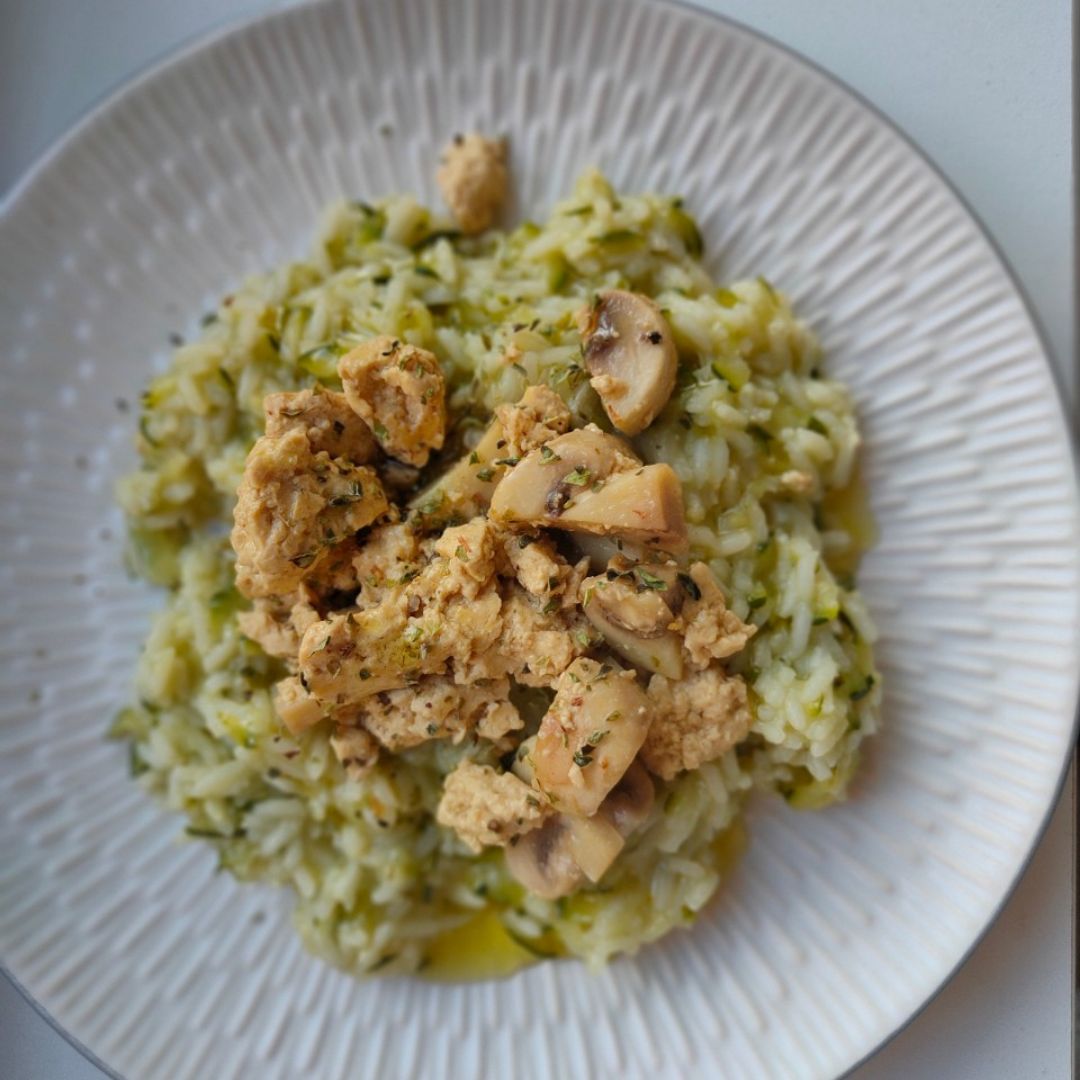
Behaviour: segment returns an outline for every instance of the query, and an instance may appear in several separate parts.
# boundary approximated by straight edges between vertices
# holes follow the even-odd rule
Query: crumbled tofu
[[[560,606],[572,605],[576,600],[579,588],[588,571],[588,559],[581,559],[573,566],[558,553],[553,542],[545,536],[531,534],[511,535],[504,537],[504,549],[518,583],[532,596],[541,599],[546,603],[555,597],[561,598]]]
[[[368,774],[378,759],[379,745],[369,732],[359,727],[338,724],[330,740],[331,747],[350,779],[358,780]]]
[[[353,349],[339,360],[338,369],[348,403],[369,427],[378,443],[387,454],[409,465],[418,467],[426,464],[431,451],[442,447],[445,435],[445,385],[438,359],[428,351],[384,335],[370,339]]]
[[[320,703],[307,692],[299,678],[291,676],[275,684],[273,696],[274,707],[283,724],[292,734],[296,735],[320,722],[325,717]]]
[[[357,601],[363,606],[371,606],[386,596],[389,590],[402,585],[419,570],[422,556],[414,533],[407,523],[391,523],[376,527],[369,534],[352,559],[353,571],[361,590]]]
[[[442,674],[450,669],[459,683],[468,683],[479,677],[497,677],[506,673],[505,668],[489,672],[474,670],[475,663],[488,655],[502,628],[500,594],[495,576],[480,581],[460,558],[435,555],[414,577],[387,590],[386,595],[374,606],[335,616],[309,629],[301,642],[299,665],[315,695],[334,708],[361,701],[379,691],[401,688],[419,675]]]
[[[359,587],[353,563],[360,547],[354,536],[330,547],[305,578],[302,586],[320,598],[328,594],[353,592]]]
[[[560,396],[544,385],[534,385],[527,387],[518,403],[498,405],[494,411],[501,426],[501,437],[505,444],[499,448],[499,457],[505,458],[522,457],[553,439],[569,431],[572,425],[572,414]]]
[[[290,593],[325,560],[331,548],[383,515],[389,504],[373,469],[354,465],[344,459],[333,459],[324,451],[313,453],[303,429],[292,429],[279,437],[261,437],[249,453],[237,496],[231,540],[237,555],[236,568],[238,590],[252,598]]]
[[[713,659],[723,659],[741,651],[756,632],[756,626],[744,623],[727,608],[725,597],[708,567],[699,561],[690,567],[689,576],[700,594],[698,598],[687,598],[682,611],[684,626],[684,648],[691,664],[699,668],[706,668]]]
[[[508,591],[502,607],[501,632],[491,655],[476,657],[478,671],[490,670],[511,674],[518,683],[529,686],[553,686],[574,660],[586,652],[591,642],[587,621],[576,611],[563,611],[557,597],[541,608],[522,588],[514,585]]]
[[[349,614],[338,613],[311,626],[302,637],[298,656],[300,673],[314,695],[328,711],[338,711],[381,691],[400,688],[406,684],[410,672],[398,659],[406,651],[401,635],[407,623],[401,595],[396,595],[373,608]]]
[[[440,825],[454,830],[465,844],[476,854],[485,846],[505,846],[514,838],[539,827],[550,812],[539,794],[511,773],[497,773],[494,769],[464,760],[446,778],[436,818]]]
[[[334,458],[344,458],[356,464],[368,464],[378,456],[378,446],[366,424],[349,405],[344,394],[317,387],[296,392],[282,392],[269,395],[264,400],[267,436],[274,438],[296,429],[304,432],[313,453],[324,451]]]
[[[682,681],[671,681],[661,675],[654,675],[648,684],[648,696],[654,707],[653,721],[641,751],[641,758],[650,771],[668,781],[680,772],[693,769],[718,758],[740,742],[748,733],[751,723],[745,682],[740,677],[727,675],[717,666],[705,670],[689,674]]]
[[[534,535],[524,534],[520,537],[511,535],[505,541],[505,550],[519,584],[533,597],[542,597],[554,592],[564,574],[565,562],[558,554],[550,540]]]
[[[268,655],[286,660],[295,661],[301,637],[307,627],[321,618],[318,612],[307,598],[296,594],[286,598],[257,598],[251,611],[238,613],[237,620],[241,632],[261,647]]]
[[[508,182],[505,141],[489,140],[478,134],[457,135],[444,152],[436,177],[439,188],[462,231],[469,233],[481,232],[491,226],[506,197]]]
[[[428,676],[414,686],[379,694],[366,700],[358,719],[369,732],[390,751],[397,752],[433,739],[448,739],[457,744],[472,730],[482,737],[496,742],[524,725],[516,709],[509,699],[509,682],[506,678],[460,686],[447,676]]]
[[[470,588],[488,583],[495,574],[503,553],[496,527],[485,518],[478,517],[464,525],[446,529],[433,546],[436,554],[446,560],[450,571],[462,576],[463,591],[467,595]],[[469,586],[468,581],[474,582],[474,586]]]

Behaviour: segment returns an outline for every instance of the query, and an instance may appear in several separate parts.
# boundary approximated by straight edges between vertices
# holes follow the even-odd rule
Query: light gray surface
[[[777,38],[839,75],[897,122],[938,164],[988,225],[1032,298],[1067,386],[1075,389],[1071,202],[1070,7],[1067,0],[909,0],[894,4],[879,0],[713,0],[703,3]],[[941,1077],[993,1080],[1068,1076],[1071,1057],[1073,790],[1071,783],[1029,870],[1002,916],[973,956],[922,1016],[854,1075],[860,1080]],[[97,98],[176,44],[232,18],[273,6],[265,0],[93,0],[0,0],[0,191],[7,190],[22,171]],[[7,982],[0,979],[0,1079],[5,1080],[96,1080],[102,1075],[42,1022]]]

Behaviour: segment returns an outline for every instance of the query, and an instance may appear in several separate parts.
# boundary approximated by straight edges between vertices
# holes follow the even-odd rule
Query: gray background
[[[1001,246],[1033,301],[1069,393],[1075,391],[1070,62],[1072,26],[1069,0],[729,0],[698,0],[793,47],[848,82],[912,136],[961,191]],[[985,940],[937,999],[911,1026],[855,1074],[858,1080],[943,1077],[1006,1080],[1069,1076],[1072,1041],[1074,786],[1071,778],[1053,821],[1016,893]],[[275,6],[267,0],[0,0],[0,192],[7,192],[49,144],[105,94],[174,46],[221,24]],[[6,980],[0,979],[0,1080],[99,1080],[101,1074],[40,1019]]]

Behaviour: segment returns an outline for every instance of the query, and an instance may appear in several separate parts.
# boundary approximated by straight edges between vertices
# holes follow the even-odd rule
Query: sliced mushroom
[[[593,305],[579,313],[585,366],[592,377],[591,381],[613,425],[625,434],[634,435],[645,429],[666,405],[674,387],[678,363],[678,357],[671,329],[655,303],[645,295],[621,290],[609,290],[598,294]]]
[[[555,900],[574,892],[585,880],[584,874],[570,850],[568,820],[563,814],[549,818],[542,826],[519,837],[516,843],[505,849],[507,867],[513,877],[531,893],[543,899]]]
[[[550,819],[540,828],[520,838],[515,847],[507,849],[507,864],[512,874],[531,891],[547,899],[563,896],[579,888],[585,877],[594,882],[599,881],[621,851],[626,838],[647,819],[653,805],[654,785],[647,771],[636,759],[605,799],[597,813],[591,819],[562,813]],[[512,771],[531,786],[534,780],[533,753],[538,736],[533,736],[519,745]]]
[[[519,745],[515,753],[514,760],[511,766],[511,771],[530,786],[534,786],[535,774],[535,768],[533,763],[532,754],[535,747],[537,736],[533,735],[523,740]]]
[[[671,552],[685,551],[688,541],[680,480],[668,464],[650,464],[632,473],[622,473],[612,477],[598,490],[589,492],[564,510],[556,526],[565,529],[601,533],[619,537],[634,543]]]
[[[567,830],[567,844],[571,857],[590,881],[597,882],[612,864],[625,844],[624,838],[612,822],[600,813],[588,818],[565,815]]]
[[[605,573],[585,580],[582,586],[582,609],[589,620],[603,635],[608,644],[633,664],[673,679],[681,679],[683,672],[682,639],[671,627],[681,598],[676,565],[672,562],[654,565],[634,564],[620,556],[615,556]]]
[[[561,399],[546,386],[534,385],[526,388],[519,402],[497,406],[495,417],[477,445],[454,464],[440,477],[411,500],[409,506],[418,524],[426,530],[444,527],[447,522],[469,519],[487,510],[497,484],[522,455],[563,433],[570,427],[571,415]]]
[[[606,798],[599,811],[599,815],[611,823],[622,837],[627,837],[647,820],[654,804],[655,791],[653,782],[647,770],[639,760],[635,760]]]
[[[513,525],[541,526],[619,537],[634,543],[675,551],[685,547],[687,538],[680,483],[674,472],[665,464],[642,466],[621,440],[591,425],[562,436],[529,453],[498,485],[491,499],[491,518]]]
[[[644,549],[617,538],[580,532],[572,535],[572,542],[575,549],[589,559],[590,570],[595,573],[601,572],[607,568],[611,559],[622,554],[637,561],[644,555]]]
[[[416,524],[425,531],[438,529],[453,521],[467,520],[486,511],[496,486],[506,472],[506,464],[494,464],[501,457],[501,449],[505,444],[502,425],[497,419],[492,422],[476,447],[460,459],[435,481],[411,499],[408,505]]]
[[[576,659],[560,678],[555,698],[542,721],[530,756],[536,784],[550,799],[557,811],[590,818],[633,761],[647,735],[651,718],[648,699],[631,672],[586,658]]]

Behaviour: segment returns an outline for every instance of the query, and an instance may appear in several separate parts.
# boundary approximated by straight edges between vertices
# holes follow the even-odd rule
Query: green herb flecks
[[[663,579],[638,566],[635,571],[637,577],[642,588],[650,590],[661,591],[665,591],[668,587],[667,583]]]

